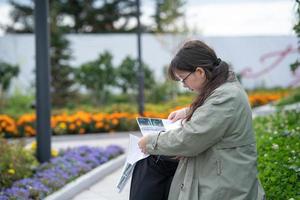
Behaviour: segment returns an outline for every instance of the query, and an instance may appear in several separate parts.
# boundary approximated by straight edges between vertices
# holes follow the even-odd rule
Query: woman
[[[170,114],[169,118],[175,120],[184,118],[183,127],[158,134],[154,134],[142,137],[139,143],[141,150],[145,153],[153,155],[178,156],[183,157],[179,162],[178,166],[171,185],[168,200],[259,200],[264,199],[264,192],[257,177],[257,155],[254,135],[252,125],[252,116],[246,93],[236,79],[234,73],[230,71],[228,64],[217,57],[214,51],[204,43],[200,41],[195,40],[185,43],[184,45],[175,56],[171,62],[169,69],[169,73],[173,80],[181,81],[185,87],[198,94],[197,98],[191,103],[190,107],[182,110],[176,111]]]

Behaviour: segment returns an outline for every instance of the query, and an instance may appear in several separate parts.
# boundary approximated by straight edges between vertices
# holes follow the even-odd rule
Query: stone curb
[[[124,155],[119,156],[108,162],[103,164],[87,173],[87,174],[81,176],[69,183],[59,190],[46,197],[44,200],[68,200],[73,198],[73,197],[89,187],[96,183],[101,179],[110,174],[116,170],[124,164],[126,159],[126,154],[122,154]]]

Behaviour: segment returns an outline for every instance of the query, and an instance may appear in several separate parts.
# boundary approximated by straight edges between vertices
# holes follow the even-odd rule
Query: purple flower
[[[119,155],[125,151],[120,147],[115,145],[111,145],[105,149],[96,147],[81,146],[76,148],[63,150],[59,153],[60,157],[52,158],[49,162],[41,164],[36,170],[35,175],[31,178],[26,178],[15,182],[11,188],[3,190],[0,194],[0,200],[17,199],[42,199],[54,191],[59,189],[64,186],[68,182],[102,164],[106,162],[110,159]]]
[[[7,199],[30,199],[30,194],[29,190],[21,188],[15,187],[11,187],[13,188],[10,188],[4,191],[5,195],[9,198]]]
[[[8,200],[8,197],[5,195],[4,194],[0,194],[0,200]]]
[[[33,178],[28,178],[24,179],[17,181],[13,184],[13,187],[18,188],[22,188],[30,191],[30,197],[32,197],[34,199],[39,198],[37,199],[41,199],[43,198],[51,192],[51,190],[43,184],[37,179]]]
[[[120,147],[115,145],[111,145],[107,147],[105,151],[109,157],[110,158],[116,157],[117,156],[123,153],[125,151]]]

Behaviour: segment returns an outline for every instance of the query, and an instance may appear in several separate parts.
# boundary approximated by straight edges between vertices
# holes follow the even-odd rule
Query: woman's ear
[[[204,69],[200,67],[197,67],[195,71],[195,72],[203,78],[205,78],[206,77]]]

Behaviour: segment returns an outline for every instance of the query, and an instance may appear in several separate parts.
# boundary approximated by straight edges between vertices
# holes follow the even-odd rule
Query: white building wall
[[[285,87],[289,85],[295,78],[291,72],[289,65],[296,60],[299,55],[296,51],[297,45],[297,38],[294,36],[265,36],[261,37],[257,36],[249,37],[207,37],[195,36],[191,38],[203,40],[214,48],[220,58],[231,64],[236,72],[239,72],[246,68],[251,68],[254,73],[261,71],[270,66],[279,59],[278,63],[274,65],[272,70],[265,74],[254,78],[244,78],[243,83],[245,87],[252,88],[263,85],[270,87],[280,86]],[[135,58],[137,54],[137,40],[136,35],[132,34],[71,34],[67,36],[71,43],[72,57],[70,64],[73,66],[78,66],[83,63],[96,59],[104,50],[108,50],[113,56],[113,61],[115,65],[119,64],[125,56],[130,55]],[[13,86],[25,91],[28,90],[34,81],[35,52],[34,47],[35,43],[33,34],[19,34],[15,35],[11,34],[0,37],[0,59],[13,64],[19,64],[21,68],[18,78],[14,80]],[[142,39],[142,53],[143,61],[153,69],[157,79],[161,80],[163,74],[162,70],[164,66],[168,64],[179,47],[187,38],[184,36],[143,34]],[[287,49],[289,46],[294,50],[280,58],[280,53]],[[262,61],[261,57],[268,54],[271,56]]]

